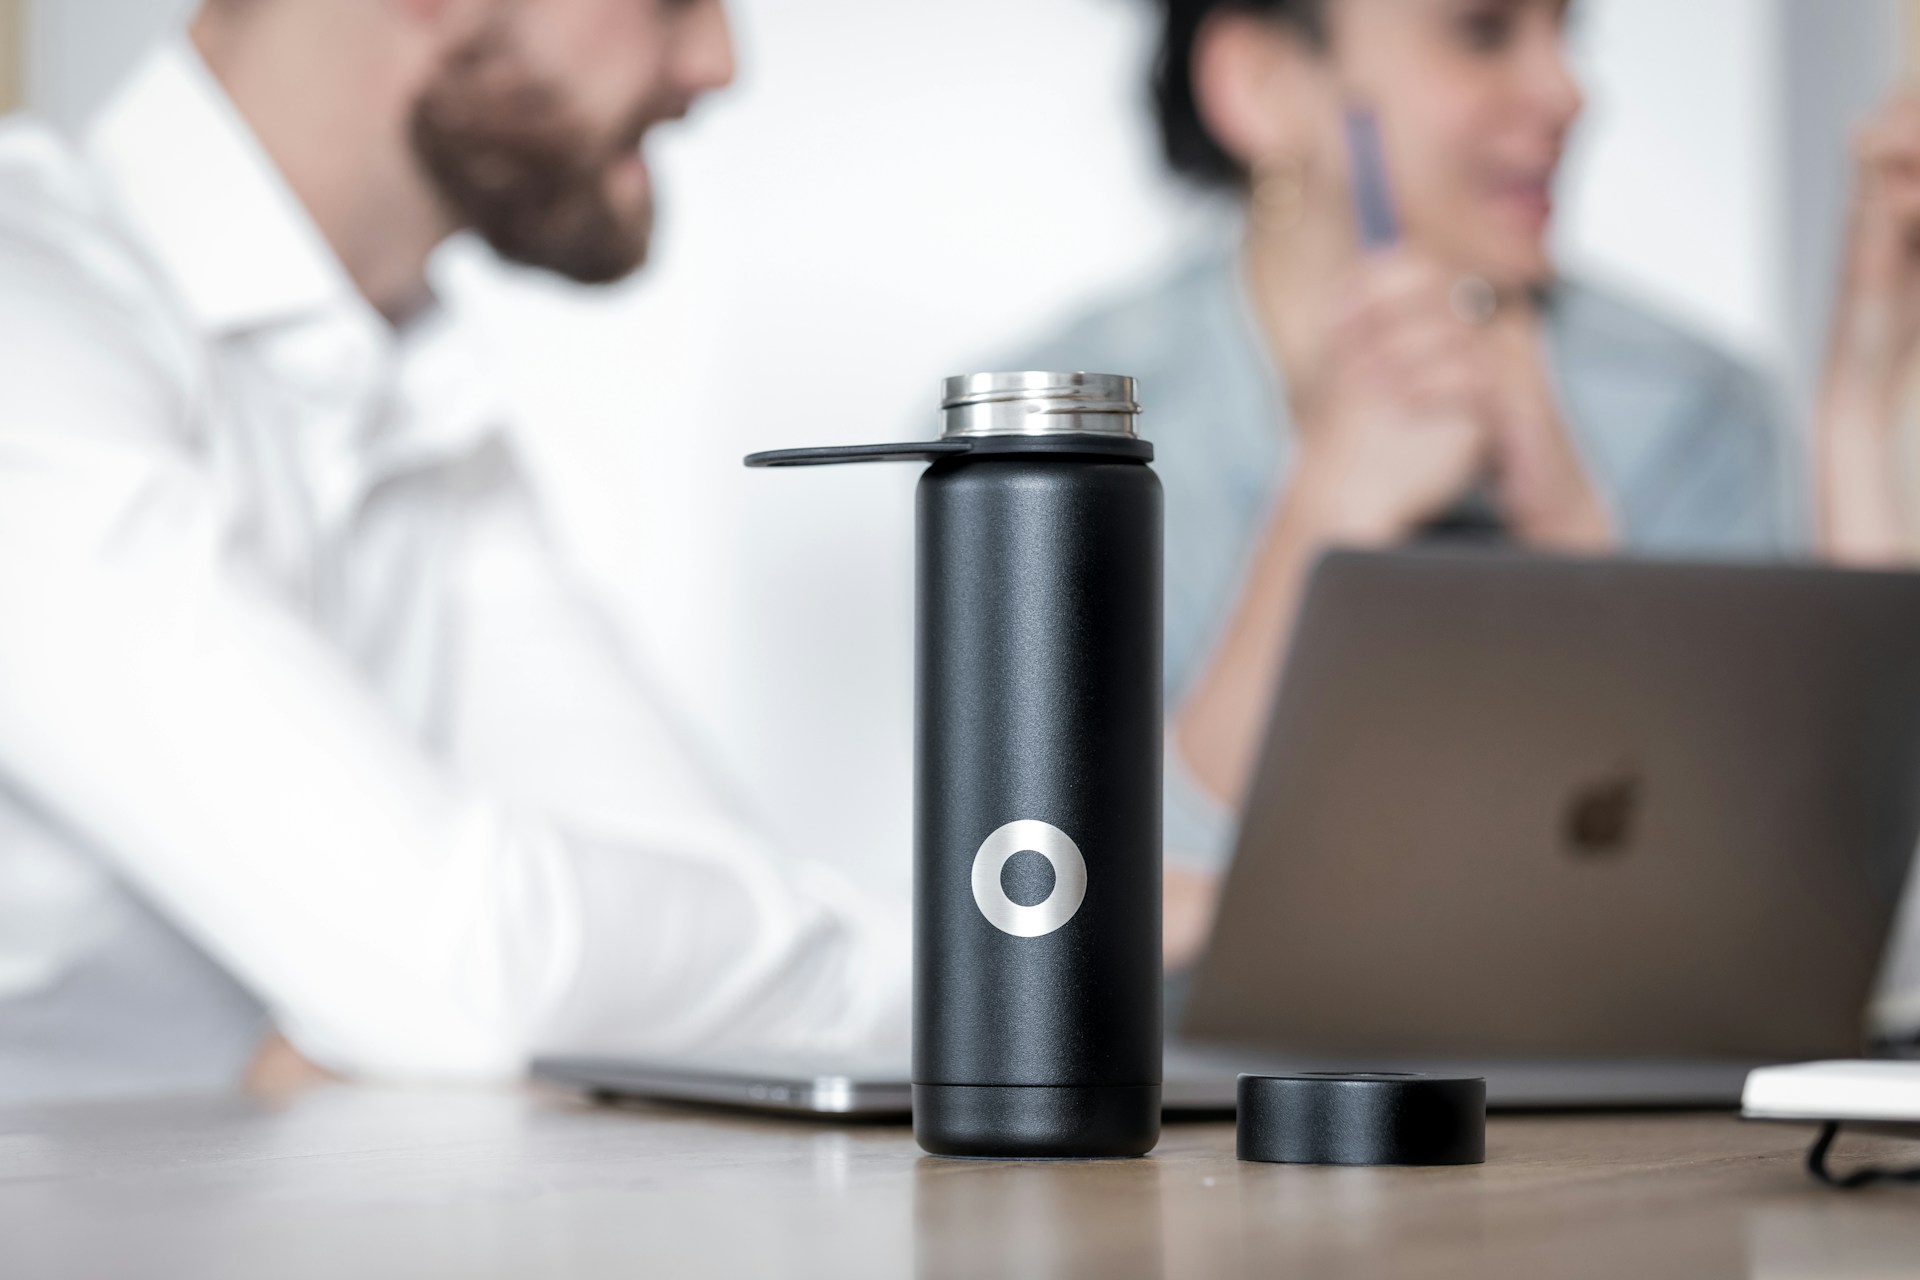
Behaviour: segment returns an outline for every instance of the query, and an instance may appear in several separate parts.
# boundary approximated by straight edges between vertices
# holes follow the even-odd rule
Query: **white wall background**
[[[1160,177],[1142,101],[1150,4],[1133,0],[737,0],[744,80],[655,151],[667,204],[657,268],[633,286],[591,295],[498,270],[471,251],[450,255],[448,293],[493,331],[516,385],[530,444],[567,511],[580,555],[645,645],[668,667],[692,717],[718,742],[774,831],[794,847],[904,886],[910,830],[910,470],[893,468],[748,475],[737,462],[750,448],[891,438],[931,430],[939,378],[1018,347],[1086,299],[1150,272],[1209,216]],[[1890,0],[1581,0],[1579,43],[1594,103],[1564,201],[1564,259],[1674,310],[1798,383],[1808,360],[1806,263],[1787,164],[1836,155],[1840,114],[1830,110],[1788,142],[1792,99],[1808,82],[1870,93],[1888,68],[1858,65],[1884,42],[1841,42],[1809,71],[1796,27],[1835,11],[1890,15]],[[189,0],[35,0],[33,94],[46,112],[78,121],[138,46],[181,15]]]
[[[1773,115],[1783,133],[1776,154],[1783,158],[1781,207],[1789,218],[1789,237],[1781,252],[1790,270],[1789,291],[1784,299],[1787,342],[1795,358],[1796,389],[1804,403],[1814,390],[1830,309],[1851,186],[1846,140],[1858,119],[1881,99],[1903,72],[1903,59],[1920,46],[1906,29],[1905,14],[1915,6],[1892,0],[1787,0],[1782,11],[1781,38],[1790,54],[1785,60],[1786,93]]]
[[[1755,357],[1777,362],[1789,355],[1783,305],[1786,289],[1785,216],[1779,205],[1779,96],[1782,90],[1779,5],[1746,0],[1596,0],[1576,9],[1576,41],[1589,95],[1589,109],[1563,196],[1567,213],[1559,223],[1563,262],[1605,277],[1717,333]]]

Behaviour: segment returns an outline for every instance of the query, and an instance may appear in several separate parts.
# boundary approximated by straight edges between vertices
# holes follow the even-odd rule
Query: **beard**
[[[650,125],[682,114],[681,109],[650,104],[613,135],[598,134],[571,114],[557,85],[539,80],[522,65],[504,22],[483,33],[453,55],[414,105],[409,127],[414,153],[455,223],[480,235],[503,258],[587,285],[609,284],[635,273],[647,260],[655,214],[650,192],[625,206],[611,196],[609,177],[616,165],[634,158]]]

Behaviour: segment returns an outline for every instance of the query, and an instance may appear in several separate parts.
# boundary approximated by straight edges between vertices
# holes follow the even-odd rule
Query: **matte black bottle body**
[[[1142,1155],[1158,1141],[1161,1071],[1162,496],[1158,479],[1143,459],[1076,454],[1069,438],[1017,452],[977,454],[939,462],[922,478],[919,494],[914,1063],[915,1130],[922,1147],[939,1154],[1016,1156]],[[1043,904],[1013,902],[997,872],[1010,855],[1051,861],[1054,894]]]
[[[1084,1157],[1144,1155],[1158,1141],[1161,1097],[1161,848],[1163,511],[1152,446],[1134,432],[1139,406],[1131,377],[1081,372],[1013,372],[949,378],[943,400],[944,434],[936,441],[773,451],[748,458],[748,466],[777,467],[910,460],[932,463],[919,488],[913,1110],[916,1138],[930,1153],[998,1157]]]

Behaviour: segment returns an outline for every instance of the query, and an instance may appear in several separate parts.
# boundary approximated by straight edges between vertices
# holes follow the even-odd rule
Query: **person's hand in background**
[[[1300,515],[1299,529],[1315,544],[1379,545],[1398,541],[1457,501],[1489,462],[1494,442],[1493,354],[1481,335],[1457,315],[1451,301],[1451,274],[1410,249],[1370,258],[1357,274],[1335,318],[1319,376],[1297,376],[1298,460],[1283,504]]]
[[[269,1102],[286,1100],[312,1089],[342,1082],[341,1077],[318,1066],[304,1056],[280,1033],[274,1032],[262,1041],[244,1076],[243,1087],[249,1095]]]
[[[1892,100],[1862,127],[1857,137],[1854,202],[1831,328],[1825,383],[1819,407],[1818,442],[1822,545],[1829,556],[1844,563],[1884,566],[1911,558],[1912,535],[1897,462],[1896,429],[1920,334],[1920,98],[1908,92]]]
[[[1224,639],[1175,722],[1176,743],[1192,776],[1215,797],[1236,810],[1241,804],[1284,655],[1284,646],[1308,571],[1319,554],[1330,546],[1386,546],[1402,540],[1458,501],[1494,461],[1499,400],[1494,381],[1498,367],[1488,335],[1458,316],[1451,297],[1455,275],[1411,248],[1368,258],[1353,275],[1318,351],[1281,358],[1294,394],[1297,458]]]
[[[1587,473],[1561,411],[1552,382],[1539,312],[1527,297],[1503,303],[1485,327],[1496,401],[1495,472],[1501,512],[1515,538],[1527,545],[1557,552],[1599,554],[1612,550],[1618,541],[1613,518]]]

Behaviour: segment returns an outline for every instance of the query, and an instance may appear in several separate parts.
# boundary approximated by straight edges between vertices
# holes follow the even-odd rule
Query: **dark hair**
[[[1324,38],[1325,0],[1159,0],[1166,16],[1153,76],[1153,95],[1166,158],[1175,171],[1202,185],[1240,185],[1248,177],[1242,165],[1226,153],[1209,131],[1199,112],[1193,79],[1194,50],[1198,34],[1208,18],[1218,12],[1237,12],[1263,16],[1292,27],[1316,44]]]

